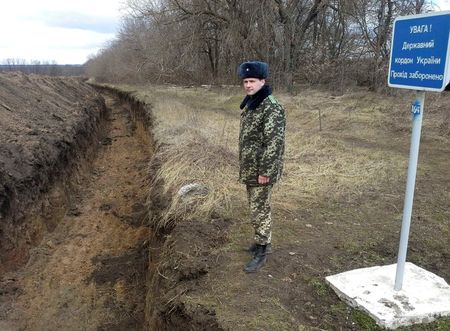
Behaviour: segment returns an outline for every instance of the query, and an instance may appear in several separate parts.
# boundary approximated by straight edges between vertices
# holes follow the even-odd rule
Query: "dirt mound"
[[[50,77],[17,73],[0,73],[0,252],[0,272],[26,260],[28,248],[39,241],[44,231],[52,229],[55,225],[47,222],[52,203],[51,199],[43,199],[55,182],[66,177],[73,170],[73,165],[91,149],[93,138],[100,131],[100,119],[107,114],[103,98],[92,88],[79,79]],[[62,199],[63,194],[55,194],[55,200]]]
[[[89,159],[83,158],[82,151],[68,157],[75,157],[71,163],[76,166],[70,175],[54,180],[52,187],[42,200],[49,202],[52,211],[58,205],[61,212],[49,214],[45,221],[56,226],[51,232],[44,233],[41,242],[29,250],[29,257],[26,264],[17,269],[0,275],[0,317],[0,330],[142,330],[145,316],[145,295],[150,243],[145,202],[149,183],[147,168],[152,148],[150,130],[140,118],[147,118],[140,109],[118,100],[115,96],[103,94],[108,110],[108,117],[100,119],[100,136],[90,136],[95,153],[88,154]],[[26,223],[29,230],[38,228],[32,217],[28,217]],[[68,181],[67,193],[60,192]],[[39,207],[32,207],[35,212]]]

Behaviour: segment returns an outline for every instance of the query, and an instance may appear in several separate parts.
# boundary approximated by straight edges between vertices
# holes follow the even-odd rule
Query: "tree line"
[[[386,85],[388,62],[393,21],[397,16],[421,13],[431,10],[434,3],[430,0],[195,0],[127,0],[126,5],[128,10],[116,39],[87,62],[87,73],[101,81],[142,83],[143,82],[203,84],[228,84],[237,82],[237,65],[244,60],[261,60],[270,63],[271,83],[289,89],[298,84],[323,84],[334,86],[363,85],[375,89]]]
[[[7,58],[0,62],[0,72],[11,71],[18,71],[23,72],[29,74],[38,74],[52,76],[79,76],[83,75],[85,70],[84,66],[80,65],[59,65],[54,61],[45,61],[33,60],[28,62],[24,59],[16,58]]]

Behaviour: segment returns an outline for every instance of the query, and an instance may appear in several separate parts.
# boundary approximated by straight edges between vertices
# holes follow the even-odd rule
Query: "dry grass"
[[[339,96],[316,90],[304,90],[296,95],[276,94],[287,110],[287,122],[285,175],[274,196],[274,209],[282,215],[294,216],[301,204],[304,209],[315,208],[326,200],[339,200],[356,201],[375,194],[381,194],[399,196],[405,187],[394,187],[406,174],[410,121],[408,111],[413,95],[406,92],[400,96],[386,97],[363,91],[355,91]],[[139,99],[151,104],[156,120],[154,132],[162,162],[158,175],[164,181],[164,192],[173,198],[161,221],[163,226],[178,219],[201,219],[215,212],[227,217],[240,219],[245,217],[245,200],[244,189],[237,181],[238,171],[237,144],[239,125],[239,103],[243,94],[238,87],[217,88],[213,89],[158,86],[129,87],[121,86],[123,90],[134,91]],[[449,137],[442,128],[449,126],[442,105],[447,98],[442,95],[428,95],[424,125],[424,138],[439,142],[448,142]],[[196,199],[195,203],[183,201],[175,194],[182,186],[191,183],[199,183],[208,187],[210,194]]]
[[[151,104],[156,121],[153,132],[158,143],[158,153],[161,163],[157,176],[164,183],[162,195],[171,197],[170,204],[158,222],[157,227],[164,227],[177,220],[203,219],[214,213],[229,217],[233,214],[234,206],[242,204],[242,198],[238,193],[241,188],[237,181],[237,168],[238,164],[237,149],[238,122],[239,118],[238,111],[231,109],[238,98],[230,91],[214,92],[205,89],[183,88],[152,87],[139,89],[137,97]],[[206,196],[196,196],[191,199],[183,199],[176,194],[181,187],[192,183],[196,183],[206,186],[209,192]]]

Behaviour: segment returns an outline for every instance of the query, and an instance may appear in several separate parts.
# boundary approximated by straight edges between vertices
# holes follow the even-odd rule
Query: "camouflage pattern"
[[[251,220],[255,231],[255,241],[257,244],[264,245],[271,243],[271,232],[272,224],[270,203],[271,199],[272,185],[280,179],[282,173],[284,148],[285,124],[285,113],[283,108],[273,96],[269,95],[252,111],[246,106],[241,114],[240,132],[239,141],[239,151],[240,169],[239,178],[240,182],[247,185],[247,193],[251,216]],[[270,179],[269,184],[258,184],[257,180],[259,175],[269,177]]]
[[[272,189],[272,185],[258,186],[251,186],[247,185],[247,193],[251,216],[251,221],[255,231],[255,243],[262,245],[265,245],[271,243],[271,230],[272,226],[270,201]]]
[[[285,124],[285,113],[283,108],[273,96],[269,94],[254,111],[245,107],[241,114],[240,132],[239,141],[239,153],[240,169],[239,178],[240,182],[249,185],[260,186],[257,182],[258,175],[265,176],[270,178],[270,185],[278,181],[282,173],[284,146]]]

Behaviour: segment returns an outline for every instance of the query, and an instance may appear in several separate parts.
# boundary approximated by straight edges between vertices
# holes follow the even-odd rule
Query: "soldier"
[[[244,271],[248,273],[255,272],[266,263],[266,254],[271,253],[271,231],[272,225],[270,204],[272,187],[280,178],[282,171],[284,147],[285,125],[285,112],[283,108],[273,96],[271,87],[267,85],[265,80],[268,76],[268,63],[252,61],[242,63],[239,67],[239,75],[242,80],[246,95],[240,106],[243,110],[241,116],[239,142],[239,155],[240,169],[239,178],[240,182],[246,185],[248,201],[251,215],[251,219],[255,233],[254,238],[256,242],[247,249],[254,255],[249,263],[245,266]]]

